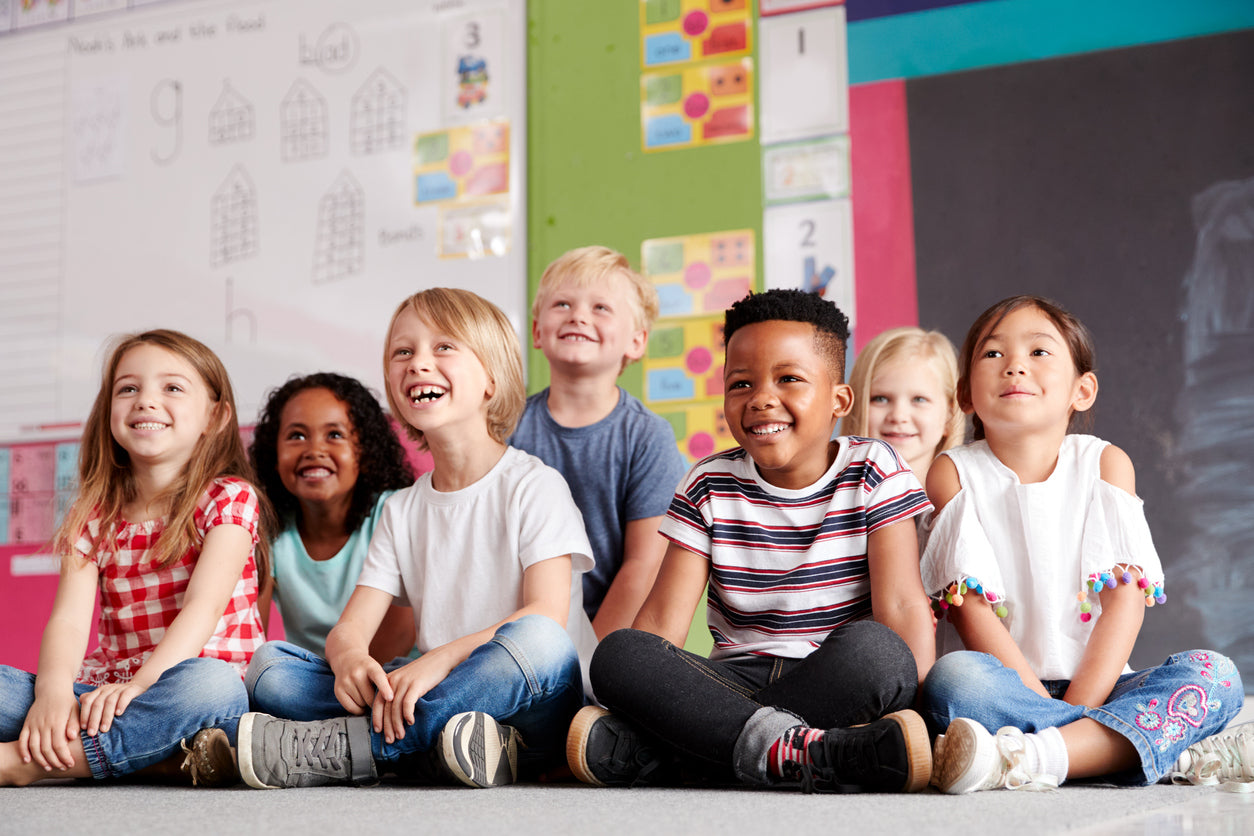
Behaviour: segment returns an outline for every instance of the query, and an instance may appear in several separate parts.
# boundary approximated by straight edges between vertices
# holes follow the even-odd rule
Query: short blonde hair
[[[466,344],[480,361],[495,389],[487,404],[487,430],[494,440],[504,444],[514,430],[525,406],[525,388],[523,380],[521,348],[513,327],[506,315],[495,305],[470,291],[448,288],[433,288],[418,292],[402,302],[392,316],[388,329],[388,343],[396,320],[405,310],[410,309],[431,326],[441,329],[454,339]],[[400,420],[403,413],[398,407],[391,386],[386,386],[386,397],[393,416]],[[404,421],[408,435],[423,449],[427,449],[423,433]],[[384,371],[387,378],[388,354],[385,346]]]
[[[868,419],[871,384],[880,368],[898,360],[919,356],[929,363],[946,396],[948,415],[942,437],[933,454],[961,445],[965,435],[965,416],[958,404],[957,395],[958,370],[956,352],[952,342],[942,333],[911,326],[891,329],[883,332],[870,341],[857,356],[850,379],[854,395],[853,407],[841,423],[841,434],[865,436],[869,433]]]
[[[568,285],[584,288],[615,282],[625,282],[629,291],[627,295],[632,305],[637,330],[650,331],[659,314],[660,305],[656,289],[652,283],[632,268],[624,254],[603,246],[588,246],[568,251],[548,265],[541,277],[531,311],[533,321],[537,319],[545,299],[558,287]]]

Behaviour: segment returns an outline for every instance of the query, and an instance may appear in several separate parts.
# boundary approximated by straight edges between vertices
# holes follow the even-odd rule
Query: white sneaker
[[[1056,789],[1060,782],[1056,776],[1030,773],[1023,766],[1025,754],[1024,732],[1012,727],[1001,728],[995,737],[977,722],[966,718],[958,718],[951,723],[944,736],[944,742],[937,752],[932,784],[947,794],[962,794],[975,791],[998,788],[1036,790]]]
[[[1170,774],[1173,783],[1209,786],[1223,783],[1225,789],[1254,793],[1254,722],[1232,727],[1192,745],[1178,758]]]

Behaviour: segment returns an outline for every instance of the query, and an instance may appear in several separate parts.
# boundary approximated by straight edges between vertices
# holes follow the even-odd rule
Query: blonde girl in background
[[[965,417],[957,404],[956,389],[958,375],[955,349],[947,337],[937,331],[928,331],[915,327],[900,327],[883,332],[870,341],[858,355],[850,379],[854,397],[853,408],[841,425],[841,434],[882,439],[892,445],[923,484],[933,458],[942,451],[959,445],[964,441]]]
[[[241,442],[231,384],[222,363],[204,344],[176,331],[156,330],[121,338],[111,351],[81,442],[78,495],[52,545],[63,556],[56,598],[42,639],[37,676],[3,665],[0,677],[0,785],[25,785],[44,778],[85,777],[110,778],[177,765],[182,750],[189,753],[181,765],[195,783],[233,783],[236,777],[230,751],[240,716],[248,710],[243,674],[254,651],[264,640],[257,608],[258,562],[264,562],[270,515],[251,483],[252,473]],[[96,595],[100,599],[99,646],[85,658]]]

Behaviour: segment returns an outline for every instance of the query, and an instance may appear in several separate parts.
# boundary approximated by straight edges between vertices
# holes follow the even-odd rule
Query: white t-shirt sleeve
[[[385,503],[375,528],[357,585],[379,589],[393,596],[397,605],[412,606],[406,593],[400,571],[398,550],[407,546],[405,519],[409,489],[391,495]]]
[[[541,561],[570,554],[573,572],[581,574],[593,568],[592,550],[584,526],[582,517],[561,474],[550,466],[539,467],[519,482],[514,500],[518,509],[518,558],[523,570]]]

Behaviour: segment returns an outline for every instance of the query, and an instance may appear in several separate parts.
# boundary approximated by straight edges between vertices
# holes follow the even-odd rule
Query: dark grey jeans
[[[766,783],[765,762],[770,743],[789,727],[800,724],[824,729],[863,724],[913,705],[917,688],[917,667],[907,644],[889,628],[870,620],[837,627],[813,653],[801,659],[762,656],[716,662],[684,650],[655,635],[632,629],[617,630],[601,642],[591,662],[590,673],[595,695],[609,710],[639,727],[651,739],[705,765],[696,770],[717,780],[735,778],[748,783]]]

